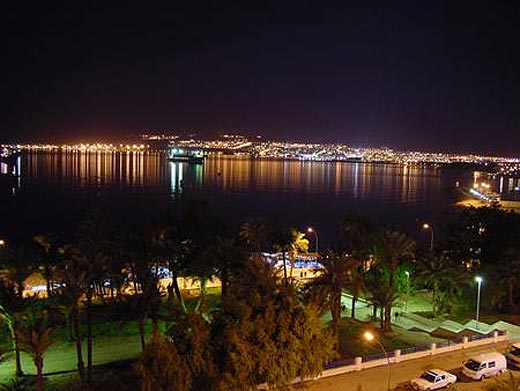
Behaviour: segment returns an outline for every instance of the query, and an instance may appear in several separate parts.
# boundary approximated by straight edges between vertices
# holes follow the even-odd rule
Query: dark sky
[[[153,2],[70,2],[65,3],[12,1],[0,11],[1,38],[0,137],[3,141],[109,139],[146,130],[196,131],[209,136],[225,130],[240,130],[280,139],[347,142],[359,146],[389,146],[401,149],[417,149],[484,152],[503,155],[520,155],[520,7],[501,2],[421,1],[348,2],[306,1],[292,2],[280,0],[223,2],[172,1],[166,6],[145,5]]]

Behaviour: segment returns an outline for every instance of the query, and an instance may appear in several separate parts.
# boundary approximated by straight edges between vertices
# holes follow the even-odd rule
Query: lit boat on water
[[[199,149],[181,148],[175,147],[171,147],[168,152],[168,159],[173,162],[185,162],[189,163],[200,164],[204,163],[205,155],[203,150]]]

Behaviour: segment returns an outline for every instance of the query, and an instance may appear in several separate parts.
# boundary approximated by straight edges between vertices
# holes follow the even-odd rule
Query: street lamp
[[[363,338],[366,342],[370,343],[375,341],[383,352],[387,361],[388,374],[387,379],[387,390],[390,391],[391,373],[391,365],[389,357],[387,352],[384,347],[371,331],[368,330],[363,333]]]
[[[318,243],[319,241],[317,232],[312,227],[308,227],[307,229],[307,233],[313,233],[315,237],[315,251],[317,255],[319,250]]]
[[[431,224],[425,223],[422,226],[422,228],[426,230],[430,230],[431,234],[430,243],[430,250],[433,251],[434,239],[434,232],[433,227]]]
[[[478,285],[477,291],[477,295],[476,314],[476,330],[478,330],[479,321],[480,309],[480,301],[481,289],[481,285],[483,281],[483,278],[479,276],[478,275],[475,279]]]
[[[410,273],[409,271],[405,271],[406,279],[407,279],[406,296],[405,308],[405,312],[408,312],[408,305],[410,286]]]
[[[5,240],[4,239],[0,239],[0,248],[4,247],[5,245]]]

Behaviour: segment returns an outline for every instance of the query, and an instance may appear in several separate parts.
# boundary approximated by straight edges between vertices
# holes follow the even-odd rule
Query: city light
[[[366,330],[363,334],[364,341],[365,340],[368,342],[372,342],[375,338],[374,334],[370,331]]]
[[[318,254],[319,250],[319,239],[318,234],[314,228],[310,227],[309,227],[306,229],[307,233],[311,233],[314,234],[315,240],[315,253]]]
[[[383,345],[375,336],[371,331],[368,330],[363,333],[363,339],[367,342],[372,343],[370,342],[375,342],[379,347],[384,354],[386,358],[387,362],[388,373],[387,378],[387,390],[391,390],[391,365],[389,357],[387,352]]]
[[[73,144],[56,145],[52,144],[43,144],[1,145],[5,148],[16,148],[20,150],[40,150],[49,151],[58,150],[88,152],[108,152],[145,151],[150,149],[149,143],[159,143],[164,146],[158,148],[166,150],[174,144],[177,148],[202,149],[206,153],[222,153],[226,151],[235,155],[249,156],[258,158],[329,162],[371,162],[392,163],[406,165],[420,165],[424,164],[441,165],[468,163],[486,166],[493,164],[496,168],[496,172],[504,175],[520,172],[520,159],[467,154],[459,154],[435,152],[407,151],[399,151],[389,148],[361,148],[339,143],[313,143],[270,141],[256,137],[251,139],[243,135],[237,134],[224,134],[215,139],[206,140],[202,139],[196,139],[193,134],[183,138],[178,134],[157,134],[147,133],[141,135],[142,143],[122,144],[116,144],[99,142],[95,143],[88,143],[84,142]],[[478,182],[475,175],[474,189],[480,189],[491,190],[491,184],[484,182]]]
[[[481,285],[483,281],[483,278],[480,276],[476,276],[475,279],[478,285],[477,292],[476,312],[476,330],[478,330],[479,326],[480,307],[481,289]]]
[[[426,230],[430,230],[430,251],[433,251],[434,245],[434,232],[433,227],[431,224],[427,223],[423,223],[422,228]]]

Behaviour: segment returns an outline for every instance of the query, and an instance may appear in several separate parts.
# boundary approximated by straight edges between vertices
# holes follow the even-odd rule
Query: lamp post
[[[425,223],[422,226],[422,228],[426,230],[430,230],[431,235],[430,242],[430,250],[433,251],[434,239],[434,232],[433,227],[431,224]]]
[[[477,294],[476,313],[476,330],[478,330],[479,323],[480,307],[481,286],[481,285],[483,281],[483,278],[479,276],[478,275],[475,279],[478,285],[477,290]]]
[[[0,239],[0,248],[3,248],[5,245],[5,240],[4,239]]]
[[[406,295],[405,308],[405,312],[408,312],[408,302],[409,298],[410,282],[410,273],[409,271],[405,271],[405,273],[407,280]]]
[[[315,237],[315,250],[316,254],[318,254],[319,248],[318,244],[319,242],[318,235],[316,231],[316,230],[311,227],[308,227],[307,229],[307,233],[313,233]]]
[[[387,361],[388,374],[387,377],[387,390],[390,391],[391,373],[391,365],[389,357],[387,352],[382,344],[375,336],[371,331],[368,330],[363,333],[363,339],[367,342],[369,343],[375,341],[383,352]]]

